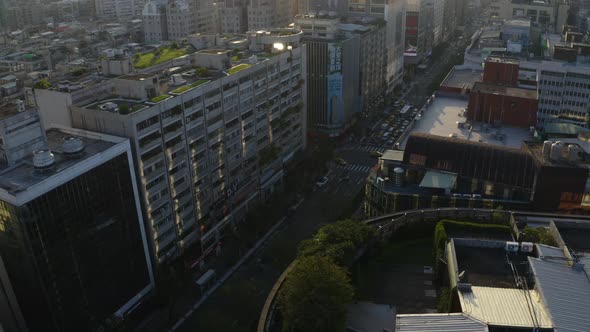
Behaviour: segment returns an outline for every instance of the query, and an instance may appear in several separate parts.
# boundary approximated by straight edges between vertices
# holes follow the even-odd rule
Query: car
[[[339,157],[335,159],[335,162],[339,165],[343,166],[347,165],[347,163],[343,158]]]
[[[383,154],[381,152],[377,151],[370,151],[369,154],[371,157],[377,157],[377,158],[382,156]]]
[[[462,197],[465,198],[471,198],[471,195],[469,194],[463,194]]]
[[[392,145],[394,144],[394,139],[390,139],[387,141],[387,145],[391,146]]]
[[[328,182],[329,181],[328,177],[324,176],[323,176],[319,178],[318,178],[316,182],[316,186],[320,187],[320,188],[325,186]]]

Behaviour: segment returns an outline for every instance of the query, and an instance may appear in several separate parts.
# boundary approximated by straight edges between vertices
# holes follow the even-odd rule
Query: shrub
[[[48,80],[44,79],[41,80],[35,83],[34,88],[39,89],[48,89],[52,87],[52,85]]]
[[[557,246],[557,242],[556,242],[548,229],[543,227],[533,228],[526,225],[523,230],[524,235],[522,240],[526,242],[531,242],[543,244],[551,246]]]

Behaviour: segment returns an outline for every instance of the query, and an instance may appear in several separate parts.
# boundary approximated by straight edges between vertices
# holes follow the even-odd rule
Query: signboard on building
[[[328,64],[327,91],[328,92],[327,99],[327,108],[329,123],[331,125],[343,123],[343,99],[342,92],[343,88],[342,71],[342,45],[338,43],[328,43],[328,55],[329,59]]]

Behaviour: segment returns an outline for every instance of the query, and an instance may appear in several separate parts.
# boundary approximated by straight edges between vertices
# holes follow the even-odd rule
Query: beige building
[[[306,46],[300,43],[301,32],[295,30],[262,32],[248,36],[249,46],[244,52],[244,59],[236,62],[225,61],[227,53],[217,50],[191,55],[192,65],[181,68],[170,76],[141,74],[127,75],[111,81],[111,95],[96,101],[74,104],[59,113],[42,114],[47,122],[61,122],[64,114],[69,114],[73,126],[129,138],[137,166],[136,170],[152,254],[155,261],[162,262],[183,252],[190,246],[196,244],[205,252],[217,246],[228,226],[240,222],[248,209],[257,201],[265,200],[281,189],[284,169],[299,151],[304,151],[306,144],[306,79]],[[212,67],[205,73],[196,71],[192,66],[209,67],[213,63],[226,63],[225,67],[218,70]],[[47,100],[38,96],[38,103]]]
[[[533,24],[537,24],[541,26],[549,28],[558,33],[566,23],[569,7],[568,0],[508,0],[500,0],[491,5],[491,14],[499,17],[505,20],[522,17],[530,17]]]

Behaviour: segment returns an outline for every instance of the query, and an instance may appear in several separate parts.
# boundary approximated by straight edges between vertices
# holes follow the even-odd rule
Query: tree
[[[343,265],[351,263],[356,253],[374,234],[374,229],[363,223],[353,220],[347,219],[321,227],[313,238],[304,241],[300,244],[298,255],[302,257],[317,255],[328,257],[338,264]]]
[[[119,113],[123,115],[126,115],[130,113],[130,108],[129,104],[123,104],[119,106]]]
[[[345,330],[347,306],[353,299],[354,291],[349,278],[345,269],[337,265],[327,257],[317,256],[300,258],[288,276],[281,290],[280,301],[282,305],[283,323],[283,331],[296,332],[310,331],[339,332]]]
[[[549,229],[543,227],[539,227],[535,228],[529,226],[525,226],[523,230],[523,241],[527,242],[531,242],[543,244],[551,246],[557,246],[556,242],[551,234]]]
[[[44,79],[41,80],[35,83],[34,88],[39,89],[48,89],[52,87],[52,85],[48,80]]]
[[[202,77],[209,77],[210,75],[209,70],[205,67],[201,67],[197,68],[197,76]]]

